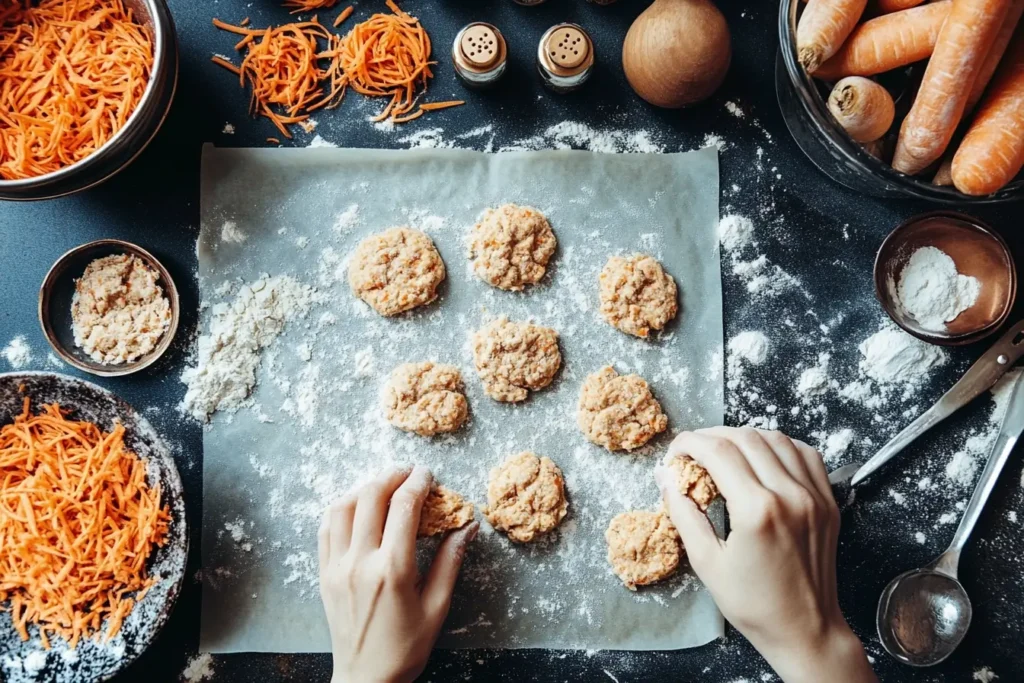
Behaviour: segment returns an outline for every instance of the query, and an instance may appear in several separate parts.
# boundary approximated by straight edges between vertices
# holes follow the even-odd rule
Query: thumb
[[[425,612],[436,624],[438,629],[448,612],[455,583],[469,543],[476,537],[479,530],[479,522],[474,521],[468,525],[449,534],[440,545],[425,580],[422,595]]]
[[[668,515],[679,533],[691,565],[700,578],[707,584],[705,577],[714,576],[713,565],[723,548],[721,542],[707,517],[688,496],[683,495],[675,484],[675,475],[671,470],[659,464],[654,471],[655,479],[660,489]]]

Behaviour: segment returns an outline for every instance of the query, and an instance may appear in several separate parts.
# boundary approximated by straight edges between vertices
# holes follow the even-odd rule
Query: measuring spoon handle
[[[891,459],[913,441],[950,415],[993,386],[1013,365],[1024,353],[1024,319],[1013,326],[969,368],[962,378],[939,399],[935,404],[922,414],[883,447],[856,472],[851,480],[851,486],[855,486]]]
[[[989,455],[987,462],[949,547],[934,563],[935,569],[955,578],[959,557],[987,502],[1001,472],[1024,429],[1024,384],[1019,377],[1013,388],[1011,398],[997,438]]]

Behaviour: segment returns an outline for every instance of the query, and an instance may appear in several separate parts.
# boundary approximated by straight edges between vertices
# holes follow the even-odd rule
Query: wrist
[[[862,643],[844,621],[829,628],[809,636],[801,642],[790,643],[788,647],[772,648],[761,653],[785,683],[815,683],[826,680],[836,683],[873,683],[878,680],[871,667]]]

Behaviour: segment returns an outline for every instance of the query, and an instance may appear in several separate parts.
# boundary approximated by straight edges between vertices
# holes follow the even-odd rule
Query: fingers
[[[325,569],[331,558],[346,553],[351,543],[353,524],[353,518],[356,507],[356,496],[350,493],[328,506],[324,513],[321,525],[318,531],[318,552],[321,572]]]
[[[757,476],[741,452],[730,440],[697,432],[682,432],[669,444],[668,455],[688,455],[704,467],[709,473],[729,505],[734,505],[733,501],[742,501],[762,487]]]
[[[730,442],[740,451],[764,487],[777,492],[792,491],[793,478],[781,461],[776,451],[758,432],[750,428],[714,427],[697,431],[702,435],[717,437]]]
[[[661,491],[664,503],[669,516],[680,535],[692,566],[700,577],[713,576],[713,565],[722,547],[719,539],[706,515],[699,510],[694,502],[687,496],[683,495],[675,484],[675,479],[671,470],[659,464],[654,471],[655,479]]]
[[[416,466],[405,481],[392,496],[385,525],[381,546],[390,548],[415,563],[415,544],[423,504],[429,492],[433,476],[426,467]]]
[[[804,456],[799,450],[794,440],[780,432],[757,430],[761,438],[770,446],[789,475],[793,479],[809,492],[821,503],[828,499],[821,499],[821,493],[811,476]]]
[[[359,490],[352,530],[351,548],[363,550],[380,548],[388,507],[392,496],[411,473],[408,469],[390,469],[379,475]]]
[[[439,627],[448,612],[455,583],[469,543],[476,537],[479,530],[479,523],[475,521],[462,528],[450,533],[440,545],[424,582],[422,596],[425,612]]]
[[[824,496],[824,500],[834,502],[834,498],[831,486],[828,479],[828,473],[821,455],[818,451],[801,440],[793,439],[793,443],[802,457],[808,471],[808,473],[816,488]]]

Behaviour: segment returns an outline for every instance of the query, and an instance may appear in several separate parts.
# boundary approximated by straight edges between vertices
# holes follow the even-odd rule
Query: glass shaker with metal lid
[[[537,58],[537,68],[545,85],[555,92],[567,92],[577,89],[589,78],[594,62],[594,47],[591,38],[580,25],[569,23],[563,23],[550,28],[542,36],[538,45]]]
[[[452,59],[457,75],[468,85],[478,87],[490,85],[500,79],[506,69],[507,47],[503,36],[495,26],[484,22],[474,22],[461,29],[454,39],[452,50]]]

